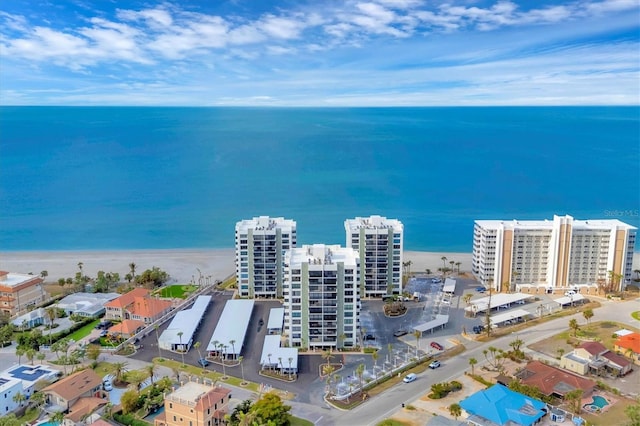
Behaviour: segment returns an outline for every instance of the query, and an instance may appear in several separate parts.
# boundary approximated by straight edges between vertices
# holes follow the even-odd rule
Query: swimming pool
[[[606,398],[596,395],[595,397],[594,395],[592,401],[588,403],[583,405],[583,408],[587,410],[587,411],[596,412],[600,412],[605,406],[609,405],[609,403]]]
[[[36,426],[59,426],[60,424],[59,422],[47,421],[48,422],[40,423]]]

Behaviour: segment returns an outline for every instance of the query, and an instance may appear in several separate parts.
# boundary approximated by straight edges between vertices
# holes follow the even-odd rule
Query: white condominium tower
[[[359,287],[360,297],[381,297],[387,294],[402,294],[402,276],[401,271],[403,260],[403,224],[398,220],[374,215],[368,218],[358,218],[345,220],[346,240],[346,246],[357,250],[359,254],[361,270]]]
[[[296,246],[296,221],[282,218],[273,218],[262,216],[237,222],[235,229],[236,273],[239,293],[241,297],[257,298],[261,297],[270,298],[282,298],[283,262],[284,252]]]
[[[542,287],[548,289],[567,289],[577,287],[598,287],[598,283],[613,282],[615,286],[614,290],[619,290],[627,280],[631,279],[633,254],[637,228],[616,220],[575,220],[570,216],[554,216],[553,220],[530,221],[475,220],[472,265],[473,272],[482,284],[491,286],[496,291],[518,291],[524,287]]]
[[[307,347],[311,350],[316,349],[325,350],[356,346],[359,329],[360,298],[357,291],[358,273],[358,253],[350,248],[344,248],[337,245],[314,244],[292,249],[285,254],[284,302],[285,316],[284,326],[289,345],[293,347]]]

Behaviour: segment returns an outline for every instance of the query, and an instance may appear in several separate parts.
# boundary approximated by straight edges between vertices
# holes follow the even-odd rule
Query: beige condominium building
[[[0,312],[13,316],[26,312],[31,308],[45,301],[48,296],[43,287],[43,281],[40,277],[24,274],[11,273],[4,271],[0,271]]]
[[[475,220],[472,263],[473,273],[482,284],[496,291],[519,291],[529,288],[542,289],[547,291],[577,289],[594,289],[606,284],[612,291],[618,291],[631,279],[633,255],[637,228],[615,219],[577,220],[570,216],[554,216],[553,220],[518,221]]]
[[[346,246],[358,251],[361,270],[359,285],[360,297],[381,297],[388,294],[402,294],[403,237],[403,224],[398,220],[375,215],[367,218],[359,217],[345,221],[346,239]]]
[[[238,282],[238,289],[240,297],[261,298],[282,298],[282,289],[283,271],[282,267],[284,252],[296,246],[296,221],[280,217],[276,218],[271,218],[266,215],[248,220],[237,222],[235,229],[236,274]]]
[[[293,249],[287,252],[285,258],[284,303],[285,314],[284,319],[284,331],[290,347],[305,347],[323,350],[356,346],[359,329],[360,297],[357,290],[358,282],[358,254],[355,250],[334,245],[315,244]]]
[[[228,404],[231,398],[231,390],[218,386],[212,386],[190,381],[165,396],[164,404],[165,410],[154,419],[154,426],[213,426],[226,424],[224,418],[228,411]]]

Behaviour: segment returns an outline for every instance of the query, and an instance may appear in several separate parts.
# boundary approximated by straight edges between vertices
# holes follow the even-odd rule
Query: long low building
[[[527,317],[533,315],[526,310],[522,309],[518,309],[500,314],[491,315],[490,319],[492,326],[499,326],[509,321],[517,321],[522,318],[523,319]]]
[[[456,279],[446,278],[442,289],[443,293],[455,294],[456,283]]]
[[[228,359],[237,359],[241,353],[252,312],[256,301],[252,300],[233,299],[235,300],[228,300],[226,304],[207,347],[208,356],[213,357],[221,355]]]
[[[561,297],[557,299],[553,300],[561,306],[563,306],[573,304],[578,302],[582,303],[586,301],[586,299],[583,295],[579,294],[573,294],[573,295]]]
[[[271,308],[267,324],[267,334],[281,334],[283,330],[284,322],[284,308]]]
[[[281,347],[281,335],[266,335],[265,338],[260,362],[263,369],[271,369],[278,370],[285,374],[296,374],[298,370],[298,349],[290,347]]]
[[[426,331],[433,330],[438,327],[445,327],[449,320],[449,315],[445,315],[437,314],[433,320],[423,323],[413,327],[413,330],[423,333]]]
[[[195,301],[191,308],[183,310],[177,313],[167,328],[161,335],[159,339],[160,348],[167,350],[179,352],[187,352],[191,347],[193,343],[193,338],[211,301],[212,296],[199,296]]]

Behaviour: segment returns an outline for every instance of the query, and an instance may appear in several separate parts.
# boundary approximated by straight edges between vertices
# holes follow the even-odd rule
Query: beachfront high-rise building
[[[620,290],[631,277],[633,254],[637,229],[616,219],[604,220],[576,220],[570,216],[554,216],[553,220],[530,221],[475,220],[472,265],[472,271],[479,281],[497,291],[516,291],[528,287],[539,287],[558,290],[585,287],[597,287],[607,283],[612,290]]]
[[[48,297],[43,286],[43,279],[33,275],[22,274],[0,271],[0,312],[10,316],[19,315],[26,312],[37,305],[44,302]]]
[[[359,331],[360,298],[357,290],[358,282],[358,254],[355,250],[334,245],[314,244],[292,249],[285,254],[284,304],[285,313],[284,320],[284,332],[291,347],[305,347],[322,350],[356,346]]]
[[[296,247],[296,221],[282,218],[271,218],[267,216],[263,216],[237,222],[235,229],[236,272],[239,295],[243,297],[257,298],[261,297],[268,298],[282,298],[283,262],[284,251]]]
[[[345,221],[346,239],[346,246],[358,250],[361,270],[359,288],[361,297],[381,297],[387,294],[402,294],[402,288],[403,238],[403,224],[397,220],[375,215],[367,218],[356,217]]]

